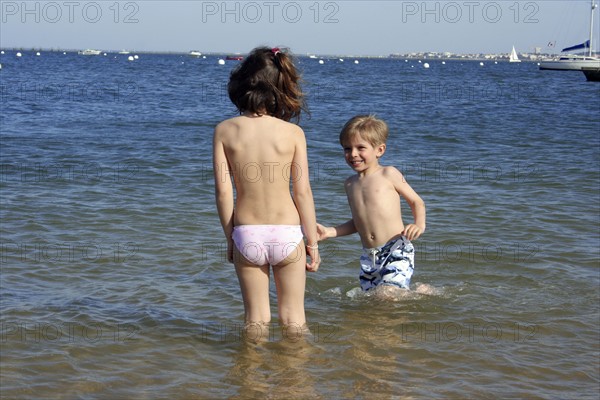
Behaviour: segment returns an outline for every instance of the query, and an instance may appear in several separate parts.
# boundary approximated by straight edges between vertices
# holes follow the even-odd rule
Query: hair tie
[[[275,56],[281,52],[279,48],[276,47],[271,49],[272,52]]]

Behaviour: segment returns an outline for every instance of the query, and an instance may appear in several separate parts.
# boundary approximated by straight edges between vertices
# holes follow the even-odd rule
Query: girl
[[[303,95],[299,85],[300,77],[289,54],[277,48],[258,47],[254,49],[231,74],[228,86],[229,97],[241,115],[222,122],[216,126],[213,141],[213,158],[217,207],[221,223],[227,240],[228,260],[234,263],[244,303],[246,328],[250,325],[259,326],[264,333],[270,318],[269,290],[270,266],[272,267],[277,291],[279,319],[284,328],[292,325],[304,329],[306,324],[304,305],[306,270],[317,271],[320,263],[317,241],[316,218],[312,193],[309,180],[306,141],[303,130],[297,125],[289,122],[292,118],[298,121],[302,110],[306,111]],[[290,182],[292,186],[293,198],[290,192]],[[234,188],[236,197],[234,206]]]

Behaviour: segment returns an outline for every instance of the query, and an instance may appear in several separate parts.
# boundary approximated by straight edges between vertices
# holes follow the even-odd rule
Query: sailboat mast
[[[590,30],[589,49],[589,56],[592,57],[593,41],[593,25],[594,11],[596,7],[595,0],[591,0],[591,5]]]

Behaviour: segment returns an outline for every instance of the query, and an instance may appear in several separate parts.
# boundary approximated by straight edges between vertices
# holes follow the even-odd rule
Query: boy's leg
[[[295,250],[290,253],[287,258],[277,265],[273,267],[274,277],[276,285],[278,300],[278,310],[280,323],[285,326],[291,325],[290,328],[294,327],[303,328],[306,324],[304,304],[304,300],[306,281],[306,255],[304,249],[304,243],[302,240],[298,245]]]

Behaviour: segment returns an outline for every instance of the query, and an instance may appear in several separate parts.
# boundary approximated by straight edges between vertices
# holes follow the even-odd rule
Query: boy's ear
[[[386,148],[386,144],[384,143],[382,144],[380,144],[377,148],[377,158],[380,158],[385,152]]]

